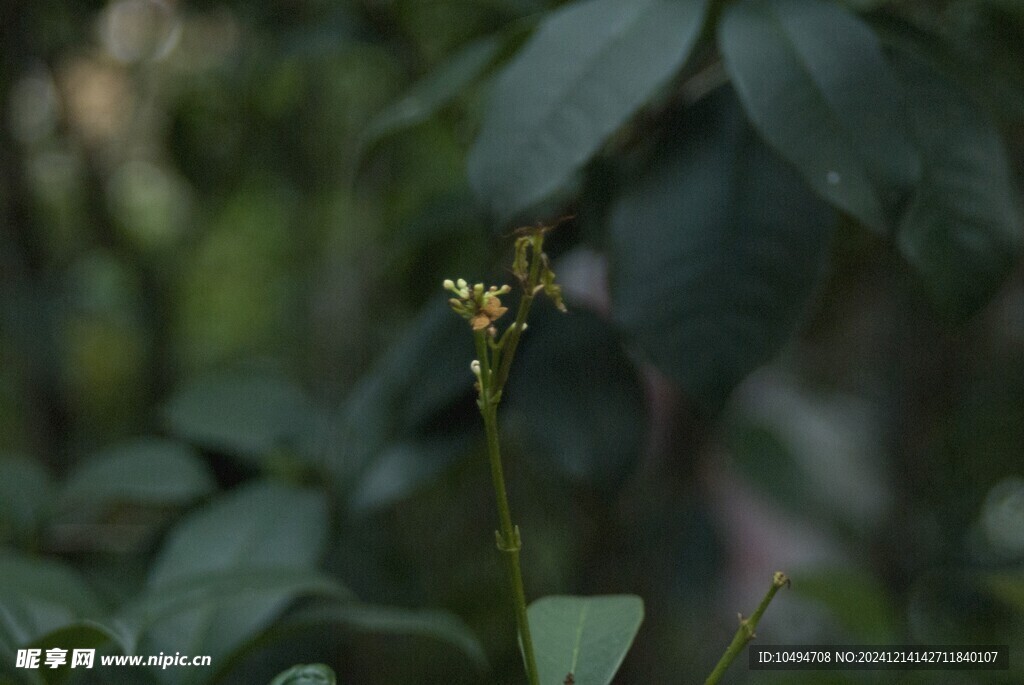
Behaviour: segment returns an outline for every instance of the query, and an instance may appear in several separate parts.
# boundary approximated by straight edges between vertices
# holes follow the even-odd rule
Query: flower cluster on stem
[[[565,311],[560,288],[557,284],[547,256],[542,250],[545,233],[551,228],[540,226],[528,229],[517,239],[512,271],[523,289],[514,321],[499,337],[496,323],[507,311],[500,298],[512,291],[510,286],[486,286],[482,283],[470,284],[463,279],[444,281],[443,287],[454,296],[448,301],[454,311],[468,321],[473,332],[477,356],[469,366],[476,379],[478,405],[484,424],[493,485],[495,493],[499,524],[496,534],[497,546],[505,561],[510,592],[523,656],[524,666],[530,685],[540,685],[527,614],[527,605],[519,557],[522,544],[519,528],[512,521],[501,458],[497,419],[497,408],[520,337],[527,328],[526,322],[533,300],[537,294],[544,292],[561,311]]]

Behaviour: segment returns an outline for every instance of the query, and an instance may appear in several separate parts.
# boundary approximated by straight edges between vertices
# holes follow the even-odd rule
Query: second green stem
[[[741,618],[739,627],[732,641],[716,666],[705,682],[705,685],[717,685],[730,665],[739,655],[744,647],[754,638],[756,628],[765,611],[780,588],[789,584],[789,580],[784,573],[778,571],[774,574],[772,584],[764,597],[752,615],[746,619]]]

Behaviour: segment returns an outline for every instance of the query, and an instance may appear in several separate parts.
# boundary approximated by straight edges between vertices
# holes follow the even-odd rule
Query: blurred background
[[[514,515],[523,532],[527,595],[636,593],[646,600],[646,621],[616,683],[701,683],[736,630],[736,612],[751,612],[779,568],[793,578],[757,631],[764,644],[1009,643],[1011,672],[748,673],[743,656],[726,680],[737,683],[1022,683],[1024,672],[1024,272],[1019,255],[1021,170],[1024,157],[1024,13],[1014,0],[692,2],[678,19],[662,0],[624,4],[522,0],[362,0],[34,2],[7,0],[0,14],[0,683],[56,682],[54,674],[14,668],[14,651],[27,645],[94,645],[102,652],[211,654],[213,668],[75,671],[71,682],[264,682],[294,662],[325,661],[344,683],[522,683],[494,531],[493,498],[468,366],[474,350],[467,325],[445,307],[444,277],[508,283],[514,227],[571,215],[547,240],[570,314],[538,301],[500,415]],[[637,47],[661,44],[659,11],[692,32],[662,58]],[[808,79],[786,76],[784,47],[811,63]],[[816,166],[848,134],[847,167]],[[790,41],[778,48],[763,16],[776,10]],[[223,594],[250,571],[261,592]],[[869,190],[843,188],[863,161]],[[843,54],[862,69],[843,81]],[[317,574],[263,578],[268,569]],[[885,84],[873,59],[895,75]],[[565,76],[562,65],[592,66]]]

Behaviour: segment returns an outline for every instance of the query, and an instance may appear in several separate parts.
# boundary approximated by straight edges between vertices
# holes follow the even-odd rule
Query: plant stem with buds
[[[445,281],[444,288],[456,296],[449,301],[454,311],[468,320],[474,332],[477,358],[470,366],[477,378],[478,406],[484,423],[493,488],[495,492],[499,523],[496,533],[497,546],[504,558],[525,668],[530,685],[540,685],[538,672],[528,618],[527,605],[520,560],[521,538],[519,530],[512,520],[501,458],[497,410],[519,340],[526,327],[526,321],[534,298],[541,291],[546,292],[560,309],[564,310],[559,287],[554,284],[554,275],[542,250],[545,228],[540,227],[518,239],[513,271],[523,289],[515,320],[499,338],[494,322],[507,311],[498,298],[509,291],[509,286],[485,288],[483,284],[470,285],[462,279]]]
[[[740,625],[732,641],[716,666],[705,682],[705,685],[717,685],[730,665],[738,656],[742,650],[755,636],[755,629],[765,611],[779,589],[790,582],[788,578],[784,573],[777,571],[774,575],[772,585],[752,615],[746,619],[740,618]]]
[[[485,427],[492,482],[495,493],[500,527],[496,533],[497,545],[504,558],[523,655],[525,669],[531,685],[539,685],[539,679],[527,612],[527,605],[520,561],[521,539],[518,527],[513,525],[501,459],[497,417],[497,408],[499,399],[490,383],[494,378],[487,352],[487,342],[482,331],[476,335],[478,353],[481,357],[480,396],[478,403]]]

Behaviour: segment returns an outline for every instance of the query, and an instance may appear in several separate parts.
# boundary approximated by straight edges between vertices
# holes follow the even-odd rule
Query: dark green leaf
[[[714,411],[744,376],[777,353],[801,319],[823,271],[835,215],[743,123],[730,94],[725,90],[705,100],[676,125],[680,137],[663,145],[652,166],[631,184],[614,208],[611,223],[613,241],[612,292],[616,319],[651,361],[705,407]]]
[[[1006,152],[998,132],[982,110],[949,81],[919,62],[907,58],[897,62],[910,97],[914,133],[926,162],[920,188],[900,228],[898,240],[901,251],[918,273],[939,311],[952,319],[963,319],[987,303],[1013,267],[1021,245],[1022,224],[1017,192],[1010,173]]]
[[[953,63],[949,65],[974,96],[981,98],[990,109],[1017,125],[1024,121],[1024,89],[1021,85],[1024,74],[1024,4],[1017,0],[987,0],[983,2],[958,2],[942,15],[939,31],[943,47],[952,51]]]
[[[333,670],[323,664],[311,664],[309,665],[297,665],[281,673],[272,680],[270,685],[335,685],[336,679]]]
[[[515,363],[505,403],[505,423],[511,434],[525,441],[528,453],[572,481],[608,490],[621,486],[637,462],[646,427],[644,393],[635,369],[623,351],[621,343],[611,326],[590,312],[574,309],[568,315],[552,312],[534,318]]]
[[[918,643],[947,644],[999,644],[1016,630],[1020,619],[1015,607],[1005,601],[1008,597],[991,584],[994,577],[1021,580],[1020,570],[1014,569],[993,573],[984,573],[969,569],[943,568],[917,573],[907,593],[906,608],[909,636]]]
[[[415,83],[403,96],[379,113],[368,125],[361,135],[360,148],[364,151],[382,138],[425,121],[463,92],[465,88],[482,75],[492,63],[502,45],[502,41],[496,35],[470,43],[434,71]]]
[[[78,503],[104,504],[128,501],[154,505],[183,504],[213,492],[216,486],[212,476],[200,457],[192,448],[174,441],[151,438],[122,444],[95,455],[69,476],[60,494],[61,501],[71,504]]]
[[[52,487],[49,475],[38,462],[29,458],[16,456],[0,456],[0,540],[10,537],[21,539],[31,536],[45,518],[45,510],[52,498]]]
[[[776,432],[765,426],[752,422],[732,420],[727,427],[726,444],[734,465],[751,485],[770,497],[773,501],[795,513],[820,514],[823,508],[813,495],[807,473],[795,458],[790,448]]]
[[[464,396],[472,392],[473,377],[468,365],[473,356],[472,336],[466,323],[440,301],[433,306],[428,306],[388,350],[347,399],[330,440],[331,445],[326,451],[332,455],[332,468],[355,494],[357,508],[383,501],[411,490],[420,479],[403,473],[404,484],[390,483],[388,463],[408,460],[408,449],[449,464],[454,450],[424,440],[422,430]],[[437,475],[439,468],[417,468],[422,477],[429,480]]]
[[[868,644],[885,644],[895,642],[898,634],[894,619],[899,613],[884,587],[872,576],[862,571],[851,569],[829,569],[818,573],[802,572],[798,582],[794,583],[793,590],[801,595],[818,601],[825,605],[848,633],[850,640]]]
[[[1013,608],[1020,614],[1024,616],[1024,572],[1020,571],[1010,570],[1006,571],[983,574],[979,581],[983,587],[992,596]]]
[[[487,658],[479,641],[473,633],[457,616],[445,611],[380,606],[357,603],[347,603],[317,606],[295,612],[282,621],[282,631],[311,626],[322,629],[329,626],[357,632],[415,636],[440,640],[458,649],[472,661],[475,667],[482,671],[488,670]]]
[[[207,448],[224,451],[236,456],[259,460],[278,447],[296,445],[304,432],[310,429],[311,409],[302,391],[289,381],[276,376],[235,374],[206,378],[193,382],[174,395],[164,408],[164,416],[170,431],[179,436]]]
[[[30,646],[41,649],[58,648],[67,650],[69,663],[74,650],[79,649],[98,649],[112,642],[124,652],[128,652],[128,644],[117,630],[97,622],[88,620],[74,622],[57,629],[33,641]],[[40,672],[47,683],[53,685],[64,682],[76,672],[67,665],[56,669],[42,668]]]
[[[13,553],[6,553],[0,559],[0,610],[4,631],[16,645],[24,645],[73,622],[98,616],[102,611],[100,604],[92,591],[74,571],[54,561],[26,557]]]
[[[474,189],[504,219],[544,199],[568,180],[630,116],[643,106],[686,60],[703,24],[706,0],[585,0],[572,3],[550,14],[524,48],[497,78],[480,135],[469,156],[469,176]]]
[[[142,632],[167,618],[199,608],[207,608],[229,599],[245,600],[269,594],[310,595],[348,600],[352,597],[350,591],[332,578],[315,570],[272,569],[268,570],[245,569],[221,572],[212,572],[190,577],[183,581],[163,586],[160,591],[147,593],[118,612],[118,624],[123,627],[124,638],[133,650]]]
[[[895,226],[902,209],[920,175],[920,160],[911,142],[903,95],[898,81],[883,54],[877,37],[865,23],[839,5],[821,0],[742,0],[726,7],[719,28],[719,42],[728,70],[749,117],[762,136],[790,162],[820,195],[874,229],[884,231]]]
[[[183,520],[170,535],[152,568],[146,597],[158,597],[194,582],[199,587],[205,576],[233,572],[309,571],[314,568],[323,550],[328,524],[325,499],[317,493],[270,484],[255,484],[237,490]],[[161,621],[148,631],[145,642],[151,653],[165,651],[211,655],[215,662],[275,618],[295,595],[295,589],[291,587],[242,597],[213,598],[194,609]]]
[[[461,431],[453,435],[442,435],[437,437],[413,436],[392,443],[383,448],[367,467],[351,490],[349,504],[351,510],[355,513],[366,513],[384,508],[408,496],[425,483],[438,478],[443,471],[467,453],[472,437],[469,431]]]
[[[639,597],[628,595],[588,597],[554,596],[541,598],[530,605],[528,615],[541,683],[555,684],[566,683],[567,676],[572,673],[575,685],[608,685],[619,668],[635,637],[644,616],[643,602]]]

